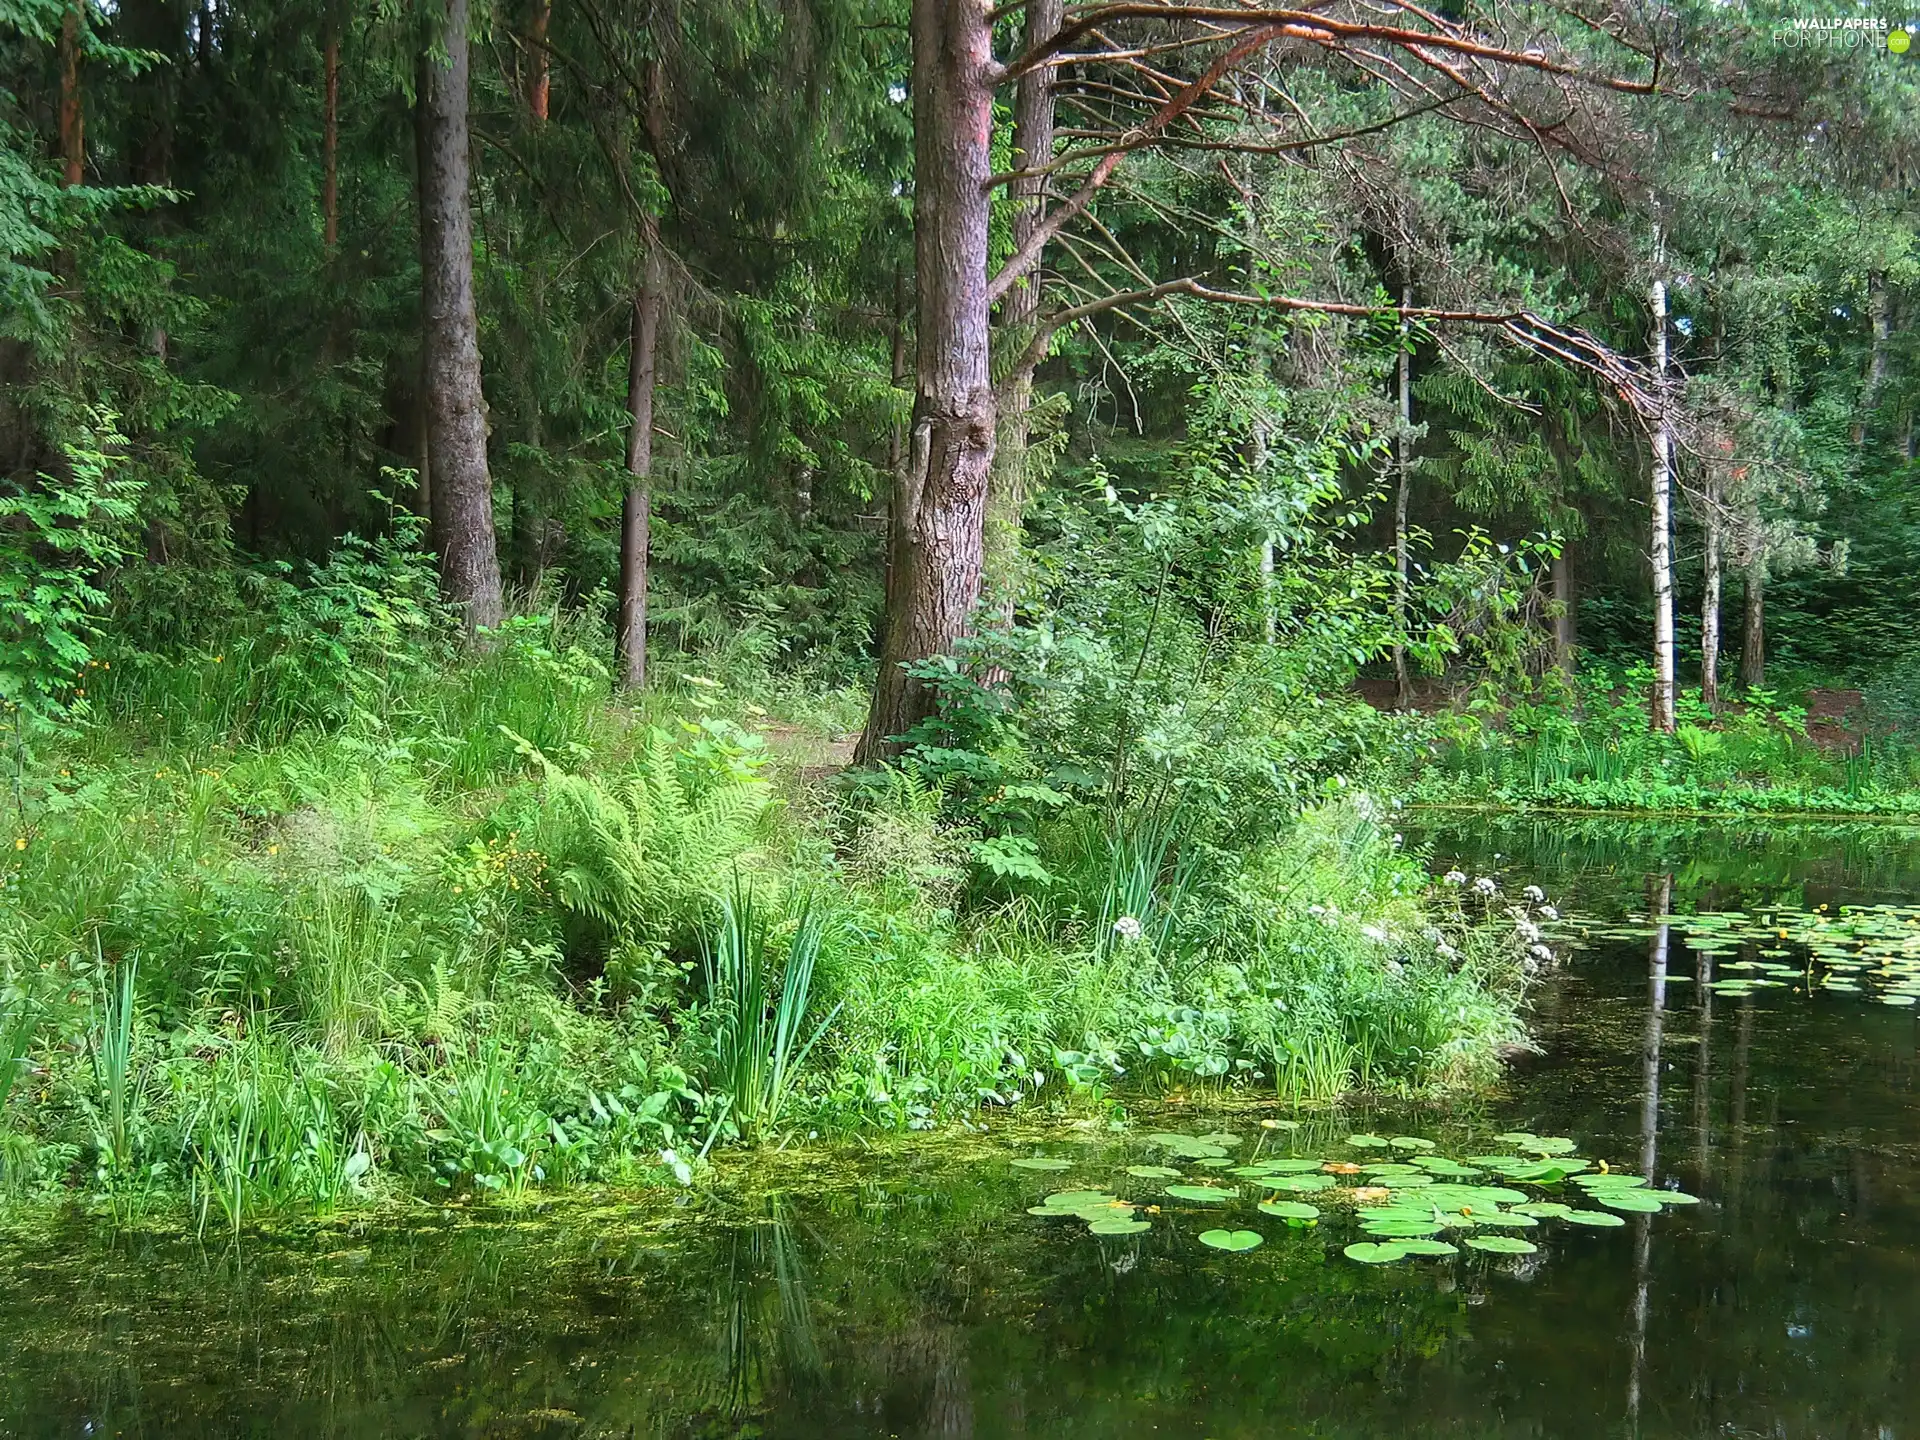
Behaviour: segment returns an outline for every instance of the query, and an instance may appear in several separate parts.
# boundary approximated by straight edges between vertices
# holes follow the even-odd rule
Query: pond
[[[1568,912],[1573,955],[1540,989],[1534,1023],[1542,1053],[1517,1061],[1499,1091],[1466,1105],[1308,1116],[1299,1131],[1262,1127],[1289,1114],[1273,1106],[1155,1117],[1151,1127],[1233,1141],[1152,1142],[1095,1121],[1057,1134],[918,1141],[829,1169],[791,1156],[706,1196],[634,1207],[581,1200],[533,1216],[435,1211],[224,1244],[68,1221],[0,1237],[0,1434],[31,1436],[925,1436],[1414,1437],[1749,1436],[1920,1437],[1920,1120],[1916,1009],[1896,999],[1908,982],[1904,908],[1847,929],[1847,907],[1920,901],[1920,835],[1896,831],[1428,819],[1436,865],[1544,884]],[[1316,1180],[1264,1215],[1250,1201],[1309,1159],[1373,1167],[1337,1183],[1424,1184],[1412,1160],[1528,1149],[1516,1132],[1572,1140],[1597,1166],[1558,1189],[1593,1211],[1598,1160],[1704,1202],[1607,1210],[1622,1223],[1437,1229],[1449,1254],[1362,1265],[1344,1251],[1365,1238]],[[1112,1235],[1090,1235],[1082,1214],[1028,1215],[1050,1194],[1092,1185],[1141,1200]],[[1246,1190],[1217,1207],[1164,1193],[1194,1183]],[[1198,1242],[1207,1227],[1262,1236],[1243,1253]],[[1319,1202],[1320,1222],[1287,1224],[1285,1205]],[[1756,917],[1749,927],[1691,919],[1700,910]],[[1514,1247],[1470,1248],[1468,1234],[1513,1236]],[[1064,1171],[1012,1166],[1032,1156],[1065,1158]],[[1265,1156],[1265,1180],[1230,1173]]]

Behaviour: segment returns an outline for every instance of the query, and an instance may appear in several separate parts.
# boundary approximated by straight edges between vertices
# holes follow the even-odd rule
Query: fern
[[[666,731],[653,730],[628,774],[611,787],[589,777],[566,774],[547,761],[539,844],[548,858],[553,893],[565,909],[611,930],[632,929],[660,936],[694,919],[722,894],[734,862],[751,845],[770,798],[767,785],[756,777],[719,776],[695,795],[680,776],[678,753]]]

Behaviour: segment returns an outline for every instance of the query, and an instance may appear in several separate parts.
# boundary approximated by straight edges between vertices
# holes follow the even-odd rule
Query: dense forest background
[[[6,475],[26,490],[104,447],[134,509],[130,554],[112,572],[116,625],[145,644],[205,638],[251,605],[244,576],[326,557],[344,534],[390,534],[398,509],[419,509],[454,586],[483,522],[505,586],[616,615],[631,461],[651,471],[647,628],[672,652],[730,645],[843,678],[868,674],[883,631],[888,511],[911,452],[920,276],[914,249],[914,71],[905,6],[870,0],[444,7],[133,3],[102,9],[15,1],[6,17]],[[1022,435],[1001,442],[1004,488],[1028,494],[1008,524],[1050,534],[1050,496],[1181,497],[1199,467],[1237,466],[1258,504],[1291,502],[1323,478],[1354,508],[1340,545],[1391,557],[1398,460],[1407,462],[1406,534],[1417,581],[1478,560],[1477,541],[1553,541],[1562,589],[1528,597],[1543,630],[1556,593],[1579,643],[1618,659],[1651,653],[1647,438],[1618,383],[1484,324],[1414,323],[1403,419],[1392,307],[1546,315],[1647,369],[1650,281],[1663,282],[1678,442],[1674,572],[1681,613],[1699,615],[1708,551],[1723,574],[1731,649],[1769,622],[1743,662],[1757,681],[1765,653],[1841,683],[1872,680],[1907,652],[1913,591],[1911,286],[1905,58],[1863,32],[1794,30],[1798,10],[1506,8],[1444,21],[1519,56],[1547,48],[1603,80],[1666,68],[1658,95],[1614,91],[1476,54],[1473,74],[1399,70],[1390,39],[1262,38],[1166,123],[1156,113],[1233,27],[1178,6],[1008,6],[981,21],[1004,57],[1068,19],[1090,49],[1036,97],[1016,78],[994,93],[990,246],[998,270],[1045,208],[1071,216],[999,306],[992,366]],[[1049,159],[1018,179],[1018,104],[1045,104]],[[1045,606],[1044,575],[989,560],[1000,604]],[[1346,304],[1349,314],[1212,303],[1199,290]],[[442,363],[432,348],[445,324],[473,326],[478,356]],[[632,395],[643,367],[653,422],[632,455]],[[435,317],[436,292],[471,284],[471,315]],[[464,139],[451,201],[444,148],[454,122]],[[1436,584],[1430,611],[1451,615],[1462,587]],[[435,393],[449,412],[435,486]],[[1699,626],[1683,622],[1680,646],[1697,673]],[[1101,156],[1127,158],[1084,197]],[[650,366],[633,364],[641,315]]]

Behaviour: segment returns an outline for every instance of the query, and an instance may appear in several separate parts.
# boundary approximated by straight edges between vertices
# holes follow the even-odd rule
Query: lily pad
[[[1403,1242],[1386,1241],[1382,1242],[1361,1242],[1347,1245],[1342,1252],[1349,1258],[1364,1264],[1387,1264],[1406,1258],[1411,1252]]]
[[[1369,1133],[1349,1135],[1345,1143],[1353,1147],[1370,1149],[1387,1147],[1390,1143],[1387,1138]]]
[[[1013,1167],[1036,1171],[1058,1171],[1068,1169],[1071,1163],[1069,1160],[1052,1157],[1023,1157],[1014,1159],[1010,1163]]]
[[[1395,1241],[1408,1255],[1426,1257],[1440,1257],[1458,1255],[1458,1248],[1447,1242],[1433,1239],[1416,1238]]]
[[[1089,1221],[1088,1228],[1091,1234],[1102,1236],[1121,1236],[1142,1233],[1152,1228],[1150,1222],[1119,1217]]]
[[[1516,1255],[1537,1253],[1537,1246],[1517,1237],[1500,1235],[1486,1236],[1475,1235],[1465,1239],[1464,1243],[1471,1248],[1491,1253]]]
[[[1262,1168],[1271,1173],[1287,1173],[1291,1174],[1317,1172],[1325,1161],[1319,1158],[1283,1158],[1262,1162]]]
[[[1388,1142],[1393,1149],[1404,1151],[1432,1151],[1435,1147],[1435,1142],[1424,1138],[1404,1135],[1391,1136]]]
[[[1242,1136],[1228,1132],[1214,1132],[1196,1137],[1200,1143],[1219,1146],[1230,1149],[1239,1146],[1242,1142]]]
[[[1201,1243],[1215,1249],[1235,1253],[1249,1251],[1264,1243],[1264,1236],[1249,1230],[1232,1230],[1215,1229],[1202,1232],[1198,1237]]]
[[[1269,1189],[1294,1193],[1311,1193],[1331,1189],[1334,1183],[1330,1176],[1318,1174],[1273,1175],[1264,1182]]]
[[[1087,1205],[1103,1205],[1113,1203],[1118,1197],[1103,1191],[1083,1191],[1058,1192],[1045,1197],[1044,1204],[1057,1209],[1072,1209]]]
[[[1539,1222],[1536,1217],[1516,1211],[1501,1211],[1497,1212],[1476,1212],[1471,1216],[1476,1227],[1513,1228],[1529,1228],[1537,1226]]]
[[[1589,1167],[1589,1161],[1575,1157],[1568,1156],[1520,1163],[1498,1167],[1498,1171],[1503,1177],[1529,1184],[1556,1184],[1570,1176],[1586,1171]]]
[[[1144,1179],[1178,1179],[1182,1172],[1172,1167],[1147,1165],[1128,1166],[1125,1173],[1131,1176]]]
[[[1617,1228],[1625,1225],[1625,1220],[1619,1215],[1604,1211],[1574,1209],[1561,1218],[1568,1222],[1596,1228]]]
[[[1518,1148],[1540,1155],[1547,1156],[1570,1154],[1576,1147],[1573,1140],[1563,1137],[1533,1137],[1522,1143],[1518,1143]]]
[[[1632,1213],[1657,1213],[1664,1208],[1659,1200],[1649,1193],[1640,1190],[1608,1187],[1592,1192],[1591,1197],[1595,1202],[1614,1210]]]
[[[1566,1219],[1574,1213],[1573,1207],[1557,1202],[1531,1202],[1524,1205],[1513,1207],[1513,1213],[1528,1215],[1544,1219]]]
[[[1322,1212],[1313,1205],[1297,1201],[1261,1201],[1257,1207],[1261,1212],[1275,1217],[1290,1220],[1317,1220]]]
[[[1237,1196],[1239,1190],[1221,1187],[1182,1185],[1170,1185],[1164,1190],[1168,1196],[1197,1203],[1209,1204],[1222,1203]]]
[[[1437,1220],[1390,1220],[1382,1221],[1370,1220],[1363,1222],[1362,1228],[1366,1234],[1394,1239],[1420,1238],[1429,1237],[1437,1234],[1447,1227]]]

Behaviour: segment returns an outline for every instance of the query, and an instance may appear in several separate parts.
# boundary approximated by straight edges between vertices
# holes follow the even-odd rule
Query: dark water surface
[[[1245,1256],[1203,1250],[1184,1221],[1127,1240],[1092,1240],[1077,1223],[1030,1218],[1022,1208],[1070,1180],[1145,1158],[1133,1140],[1093,1127],[1044,1147],[1082,1157],[1068,1177],[1033,1174],[944,1141],[804,1183],[651,1209],[570,1207],[536,1218],[445,1215],[230,1244],[112,1234],[97,1221],[0,1236],[0,1435],[1021,1437],[1814,1437],[1920,1440],[1920,1078],[1915,1011],[1786,989],[1730,998],[1688,983],[1700,959],[1676,936],[1596,943],[1555,974],[1538,997],[1540,1055],[1520,1062],[1498,1095],[1440,1112],[1355,1112],[1312,1122],[1297,1142],[1309,1153],[1358,1128],[1433,1136],[1452,1154],[1473,1154],[1503,1129],[1572,1136],[1588,1154],[1694,1192],[1706,1202],[1600,1230],[1528,1230],[1540,1253],[1361,1266],[1341,1257],[1350,1223],[1294,1231],[1247,1211],[1268,1242]],[[1425,836],[1440,864],[1527,881],[1594,913],[1646,909],[1649,878],[1670,875],[1673,910],[1920,899],[1920,837],[1896,830],[1714,830],[1551,821],[1494,828],[1477,821],[1433,825]],[[1260,1137],[1258,1112],[1180,1119]]]

